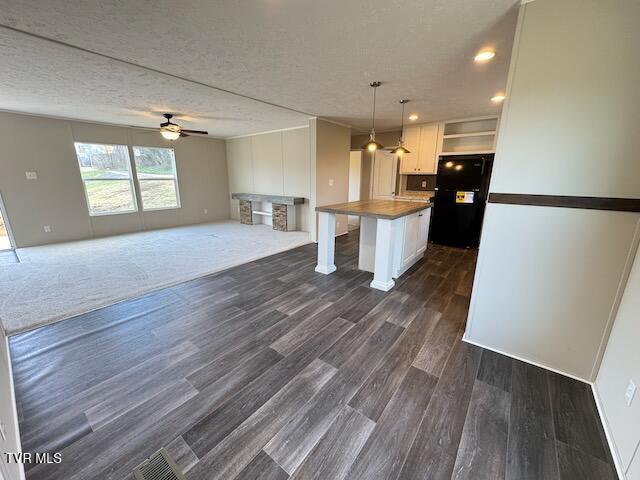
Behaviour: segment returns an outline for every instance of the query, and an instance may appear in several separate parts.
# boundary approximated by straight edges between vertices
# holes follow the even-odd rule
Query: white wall
[[[471,308],[465,338],[504,352],[586,380],[593,378],[599,353],[613,310],[615,300],[631,255],[638,214],[529,206],[489,204],[486,211]]]
[[[5,426],[6,440],[2,440],[0,436],[0,477],[9,480],[19,480],[24,479],[23,467],[19,464],[5,462],[5,452],[17,453],[21,451],[19,437],[17,414],[13,391],[13,384],[7,337],[0,330],[0,422]]]
[[[228,169],[229,193],[255,193],[277,195],[298,196],[306,199],[305,204],[298,206],[298,228],[303,231],[310,231],[310,224],[313,218],[309,202],[311,195],[311,177],[309,127],[298,128],[230,139],[226,140],[226,146]],[[239,219],[239,204],[237,200],[231,200],[230,209],[232,219]]]
[[[310,122],[315,132],[315,158],[316,188],[316,205],[321,206],[344,202],[348,202],[350,145],[351,145],[350,129],[342,126],[319,119],[315,119]],[[346,215],[336,215],[336,235],[347,233],[348,227]]]
[[[605,423],[614,440],[614,449],[619,459],[623,471],[629,472],[632,461],[640,465],[640,390],[631,405],[627,406],[624,396],[630,379],[640,388],[640,253],[636,253],[635,261],[619,307],[615,321],[595,384],[595,388],[603,411]],[[634,476],[627,474],[627,480],[640,480],[640,470],[637,465]]]
[[[163,140],[157,132],[9,113],[0,113],[0,142],[2,149],[0,156],[0,190],[17,246],[21,247],[150,229],[211,221],[228,218],[229,209],[224,140],[191,137],[171,143]],[[75,141],[132,145],[174,147],[181,200],[181,209],[90,217],[88,211],[74,146]],[[26,180],[25,171],[37,171],[38,180]],[[43,225],[51,225],[52,233],[44,233]]]
[[[636,154],[640,149],[640,88],[640,32],[635,24],[640,14],[640,2],[625,0],[612,3],[593,0],[537,0],[521,7],[491,186],[491,192],[640,198],[640,163]],[[638,213],[489,204],[487,209],[465,339],[586,380],[594,380],[637,243]]]

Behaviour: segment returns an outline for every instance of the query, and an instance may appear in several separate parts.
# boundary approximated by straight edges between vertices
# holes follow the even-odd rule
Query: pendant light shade
[[[369,141],[361,147],[363,150],[367,150],[371,152],[373,152],[379,149],[383,149],[385,147],[384,146],[375,140],[375,135],[371,133]]]
[[[403,142],[403,138],[404,116],[404,105],[409,101],[405,99],[399,102],[402,106],[401,128],[400,135],[398,142],[398,145],[391,150],[391,153],[396,155],[401,158],[405,153],[412,153],[404,147]]]
[[[401,145],[398,145],[389,152],[400,157],[406,153],[411,153],[411,152]]]
[[[363,145],[361,148],[370,152],[374,152],[377,150],[384,148],[384,146],[375,140],[375,117],[376,95],[376,90],[382,83],[378,81],[374,81],[370,85],[373,89],[373,104],[372,123],[372,127],[370,135],[369,141]]]

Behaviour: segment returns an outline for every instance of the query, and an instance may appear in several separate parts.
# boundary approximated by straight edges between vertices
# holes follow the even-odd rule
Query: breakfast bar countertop
[[[418,212],[431,207],[431,202],[424,202],[389,200],[371,200],[357,201],[316,207],[316,211],[329,213],[350,215],[392,220]]]

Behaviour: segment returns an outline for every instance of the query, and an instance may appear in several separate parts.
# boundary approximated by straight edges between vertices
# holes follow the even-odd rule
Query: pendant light
[[[373,105],[372,124],[372,128],[369,141],[361,147],[363,150],[367,150],[371,152],[375,152],[376,150],[384,148],[382,144],[376,142],[375,137],[375,116],[376,94],[376,90],[382,83],[378,81],[374,81],[370,85],[373,89]]]
[[[404,122],[404,107],[408,100],[404,99],[399,102],[402,106],[402,110],[401,127],[400,136],[398,141],[398,145],[393,149],[392,148],[391,153],[396,155],[401,158],[403,154],[408,153],[412,153],[404,147],[403,143],[403,138],[404,130],[403,132]]]

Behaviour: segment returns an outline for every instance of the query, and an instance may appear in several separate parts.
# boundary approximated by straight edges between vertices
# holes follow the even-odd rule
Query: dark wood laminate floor
[[[308,245],[11,338],[16,393],[24,451],[62,451],[62,464],[31,466],[27,472],[27,480],[130,479],[133,467],[164,445],[191,479],[508,479],[615,479],[591,392],[587,385],[462,342],[476,252],[430,245],[425,259],[413,267],[388,294],[367,287],[372,275],[357,270],[357,231],[337,239],[336,262],[338,271],[328,276],[315,273],[316,246]]]

